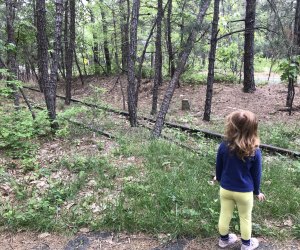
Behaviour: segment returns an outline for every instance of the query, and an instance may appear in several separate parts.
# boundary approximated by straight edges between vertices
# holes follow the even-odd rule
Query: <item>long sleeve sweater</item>
[[[222,142],[219,147],[217,155],[216,170],[216,178],[220,183],[221,187],[227,190],[239,192],[249,192],[253,191],[256,196],[260,193],[260,186],[262,171],[262,158],[260,149],[256,149],[254,156],[249,157],[245,157],[244,161],[237,156],[237,155],[230,151],[226,143],[227,142]]]

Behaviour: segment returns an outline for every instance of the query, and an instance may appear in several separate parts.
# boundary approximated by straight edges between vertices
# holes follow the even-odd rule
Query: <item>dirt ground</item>
[[[19,232],[21,233],[13,234],[7,233],[0,235],[1,250],[73,250],[152,250],[215,250],[220,249],[217,245],[218,240],[216,238],[198,239],[186,239],[184,238],[166,242],[167,235],[160,235],[157,237],[151,237],[143,234],[133,235],[120,234],[116,235],[112,233],[104,232],[80,233],[78,235],[71,237],[62,236],[45,233],[40,234],[25,232]],[[279,242],[269,241],[263,238],[259,238],[260,244],[259,249],[272,250],[300,250],[300,242],[294,241]],[[241,243],[239,239],[238,242],[232,246],[226,249],[239,250]]]
[[[196,250],[217,249],[217,238],[201,239],[181,239],[173,241],[169,241],[169,235],[162,235],[150,236],[142,234],[120,234],[116,235],[108,232],[80,232],[74,236],[66,236],[44,233],[22,232],[15,233],[3,232],[0,235],[0,250],[23,250],[27,249],[38,250],[70,250],[75,249],[132,250]],[[296,86],[296,91],[294,103],[295,110],[290,117],[286,111],[280,111],[285,109],[285,102],[287,89],[285,85],[278,84],[257,86],[257,91],[253,94],[247,94],[242,92],[242,85],[215,83],[212,108],[212,122],[223,122],[225,116],[232,111],[236,109],[247,109],[255,112],[262,123],[272,123],[280,120],[290,123],[300,122],[300,85]],[[205,127],[209,127],[210,123],[202,121],[204,107],[206,87],[202,85],[195,86],[189,85],[184,85],[175,91],[167,118],[169,120],[184,123],[191,122],[194,126]],[[90,85],[106,89],[105,93],[101,95],[102,101],[117,109],[123,109],[126,102],[122,96],[126,96],[126,78],[121,78],[120,82],[116,83],[117,77],[107,78],[87,77],[86,84],[82,86],[79,81],[76,82],[73,94],[73,98],[82,100],[95,91]],[[144,79],[139,96],[139,114],[149,116],[151,107],[152,97],[151,91],[152,83],[145,80]],[[260,238],[261,245],[259,249],[280,250],[291,249],[293,250],[300,249],[300,242],[296,240],[291,240],[287,242],[272,242],[268,239]],[[181,103],[183,99],[188,99],[191,107],[191,111],[181,111]],[[160,97],[159,104],[161,103],[168,81],[160,89]],[[239,242],[229,249],[240,249],[240,242]],[[63,88],[59,87],[60,94],[64,93]]]
[[[295,91],[295,96],[293,105],[294,109],[290,117],[285,106],[287,91],[287,86],[283,84],[258,85],[254,94],[243,93],[242,89],[242,85],[236,84],[215,83],[214,87],[211,117],[211,121],[222,120],[229,113],[237,109],[247,109],[257,114],[260,121],[264,123],[280,121],[292,122],[299,121],[300,115],[300,86],[296,84]],[[184,122],[184,117],[191,116],[196,118],[192,120],[194,126],[205,126],[209,125],[201,120],[203,116],[206,92],[206,85],[183,85],[175,91],[167,117],[167,119],[174,121]],[[96,78],[94,77],[86,79],[87,84],[83,87],[78,81],[75,89],[73,97],[77,99],[81,99],[86,97],[93,91],[89,85],[105,88],[107,92],[102,97],[103,101],[110,104],[112,107],[120,109],[127,109],[126,100],[126,83],[127,79],[121,77],[116,84],[117,77],[111,78]],[[151,108],[152,98],[151,87],[152,89],[152,81],[144,80],[141,86],[139,95],[138,110],[139,114],[149,116]],[[165,91],[169,83],[165,81],[163,85],[160,89],[160,94],[158,104],[158,108],[163,99]],[[189,100],[191,111],[181,111],[181,105],[183,99]]]

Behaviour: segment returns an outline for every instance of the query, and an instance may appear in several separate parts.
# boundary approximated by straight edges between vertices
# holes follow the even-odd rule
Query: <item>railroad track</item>
[[[220,141],[222,140],[223,136],[222,134],[202,129],[191,128],[186,126],[181,125],[169,122],[165,122],[165,126],[178,129],[183,132],[185,132],[191,135],[194,135],[199,136],[199,134],[201,134],[209,138],[216,139]],[[271,145],[265,144],[260,144],[261,149],[270,153],[277,153],[287,155],[294,157],[300,157],[300,152],[294,151],[287,149]],[[124,116],[129,117],[129,113],[125,111],[121,111],[106,107],[78,100],[72,98],[70,102],[78,103],[86,106],[104,110],[116,114]],[[151,123],[155,123],[155,120],[151,118],[143,116],[138,116],[138,120],[146,121]],[[22,87],[31,91],[40,92],[39,90],[31,87]],[[58,99],[59,98],[65,100],[65,96],[56,95]],[[149,129],[151,129],[147,126],[143,125],[145,127]],[[193,151],[195,151],[195,149],[194,149],[189,148]],[[171,140],[173,139],[168,138]],[[83,123],[82,126],[84,126]],[[105,133],[104,130],[103,133]]]

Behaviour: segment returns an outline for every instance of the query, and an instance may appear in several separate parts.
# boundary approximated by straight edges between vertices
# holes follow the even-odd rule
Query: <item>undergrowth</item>
[[[34,155],[20,165],[12,161],[0,162],[0,182],[11,190],[1,196],[0,207],[0,226],[6,230],[17,230],[28,229],[36,231],[70,232],[74,233],[84,226],[94,230],[105,230],[133,232],[144,232],[152,234],[165,233],[173,237],[182,236],[194,236],[203,237],[216,236],[219,212],[218,185],[211,185],[211,179],[214,172],[215,158],[218,142],[200,136],[193,142],[200,154],[196,154],[164,140],[152,140],[148,132],[135,128],[118,135],[117,144],[108,152],[104,152],[105,143],[93,140],[89,146],[99,150],[91,155],[73,151],[56,161],[41,164]],[[264,152],[262,191],[267,195],[267,201],[263,203],[255,202],[253,217],[254,224],[253,229],[254,235],[272,236],[281,238],[300,237],[300,189],[299,185],[300,175],[300,166],[298,160],[279,155],[269,155]],[[89,131],[68,126],[63,134],[63,141],[70,147],[77,147],[75,136],[87,136]],[[272,142],[282,143],[285,139],[274,135],[282,133],[286,129],[285,137],[293,139],[297,133],[278,125],[270,132],[274,137]],[[231,231],[239,233],[239,224],[237,212],[235,212],[231,224]],[[172,133],[178,141],[187,143],[190,139],[178,131]],[[272,139],[263,129],[261,133],[262,141],[267,138]]]

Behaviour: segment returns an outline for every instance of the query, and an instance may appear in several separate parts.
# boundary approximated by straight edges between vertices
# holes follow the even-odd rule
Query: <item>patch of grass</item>
[[[192,72],[188,71],[181,76],[181,80],[184,82],[182,83],[196,85],[206,84],[207,80],[207,75],[206,73],[202,73]],[[214,80],[214,82],[219,82],[234,83],[238,83],[238,76],[235,75],[231,73],[223,74],[219,73],[215,73]]]
[[[116,230],[143,231],[152,233],[161,232],[166,232],[175,235],[201,235],[206,236],[214,232],[218,217],[217,187],[213,187],[208,184],[210,176],[211,165],[205,157],[199,157],[194,154],[181,149],[167,142],[161,140],[153,141],[143,147],[143,156],[146,160],[146,171],[145,180],[138,179],[125,184],[123,193],[117,205],[111,208],[109,213],[105,215],[104,224]]]
[[[77,228],[86,227],[96,230],[108,230],[134,232],[161,233],[171,234],[171,236],[194,236],[203,237],[216,236],[218,232],[217,228],[219,213],[219,185],[210,185],[211,175],[214,171],[215,159],[218,142],[207,139],[200,135],[193,143],[199,148],[199,154],[190,152],[164,140],[151,140],[149,133],[141,128],[129,130],[118,137],[118,145],[111,155],[87,157],[79,154],[66,157],[51,167],[33,169],[31,173],[35,180],[48,182],[48,188],[41,190],[29,181],[20,183],[16,180],[11,180],[6,172],[6,168],[0,168],[0,178],[11,183],[19,183],[13,187],[17,199],[3,202],[0,208],[0,225],[13,230],[26,228],[41,231],[69,231],[76,232]],[[254,235],[263,235],[274,236],[282,238],[295,236],[299,238],[300,198],[299,180],[300,176],[300,166],[297,160],[278,155],[274,156],[264,154],[262,190],[267,196],[267,201],[263,203],[255,202],[253,217],[254,224],[253,229]],[[239,219],[236,211],[231,222],[231,231],[239,233]],[[60,171],[65,174],[61,180],[52,176]],[[187,142],[186,138],[178,135],[177,139]],[[285,226],[287,220],[289,224]]]
[[[296,151],[300,151],[300,140],[299,142],[300,127],[297,123],[293,125],[289,124],[281,123],[273,123],[272,125],[268,124],[261,124],[259,129],[261,140],[263,143],[272,145],[277,146],[282,148],[291,149]]]

